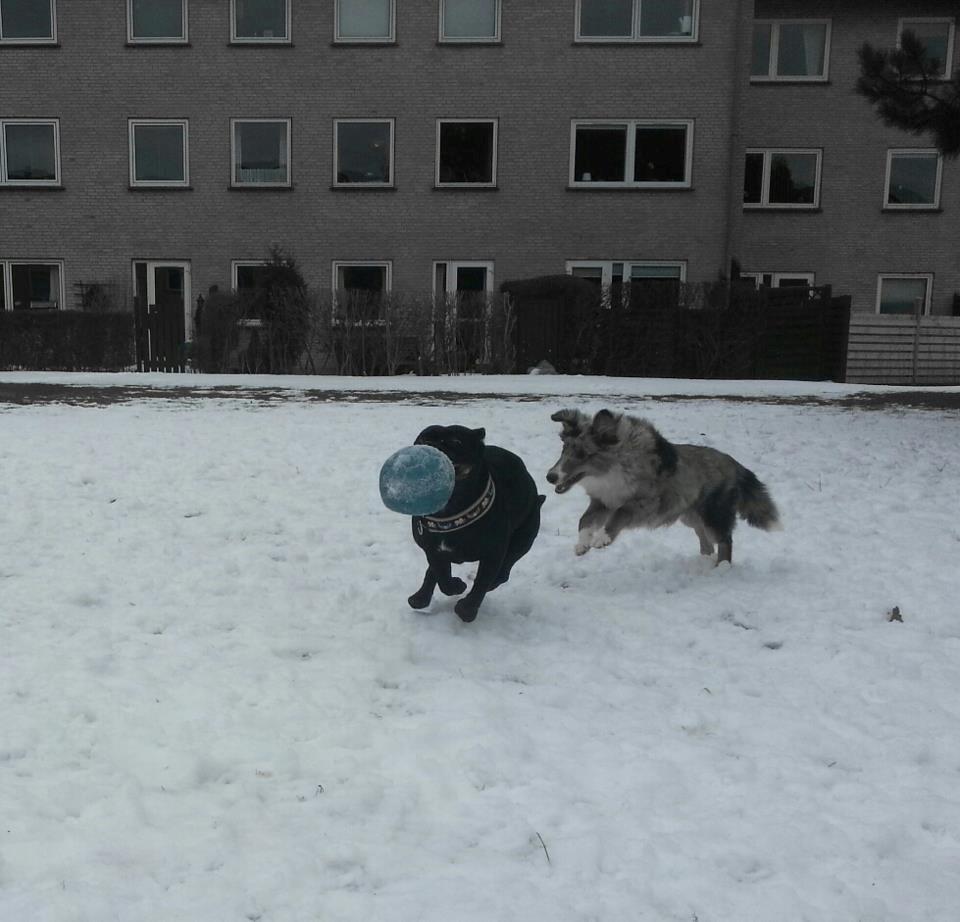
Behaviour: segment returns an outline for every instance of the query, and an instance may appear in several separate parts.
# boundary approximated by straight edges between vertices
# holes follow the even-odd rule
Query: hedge
[[[113,371],[127,369],[135,364],[133,313],[99,313],[53,310],[49,311],[0,311],[0,370]]]

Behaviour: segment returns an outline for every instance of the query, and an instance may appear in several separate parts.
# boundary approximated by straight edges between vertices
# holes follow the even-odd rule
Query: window
[[[819,207],[819,195],[821,164],[821,150],[747,150],[746,155],[744,189],[744,207],[813,208]]]
[[[641,188],[685,188],[690,186],[693,133],[693,121],[664,122],[641,120],[574,122],[572,128],[570,184],[574,186],[627,186]]]
[[[831,24],[829,20],[800,20],[796,21],[758,21],[754,23],[751,80],[822,81],[827,80]]]
[[[884,207],[888,209],[909,210],[936,209],[939,205],[942,159],[937,150],[888,150],[887,158]]]
[[[605,288],[628,281],[633,282],[663,281],[682,282],[686,276],[686,263],[681,261],[675,262],[651,261],[607,261],[571,260],[566,263],[567,273],[594,283]]]
[[[231,42],[281,43],[290,42],[290,0],[231,0]]]
[[[335,0],[335,34],[337,42],[393,42],[395,34],[395,13],[394,0]]]
[[[56,39],[56,17],[55,0],[0,0],[0,42],[19,43],[54,43]]]
[[[0,120],[0,185],[35,186],[57,186],[60,182],[59,124],[57,120],[23,119]]]
[[[233,119],[232,123],[232,184],[237,187],[290,187],[290,120],[251,119],[247,120]]]
[[[0,261],[0,310],[42,310],[61,309],[63,304],[62,262],[6,262]]]
[[[231,263],[232,289],[237,292],[250,291],[258,287],[267,270],[268,264],[265,260],[236,260]]]
[[[384,294],[390,290],[392,278],[392,265],[389,261],[375,262],[342,262],[334,261],[332,275],[336,315],[343,319],[353,322],[374,322],[383,320]]]
[[[187,120],[134,120],[129,121],[130,143],[130,175],[131,187],[185,187],[189,185]]]
[[[494,263],[490,261],[441,261],[434,263],[434,283],[433,290],[435,296],[449,295],[458,296],[470,302],[474,301],[478,296],[482,296],[481,300],[485,303],[487,294],[493,292],[493,275]]]
[[[814,287],[815,274],[808,272],[740,272],[741,280],[754,282],[756,288],[765,287],[779,288],[786,287]]]
[[[695,41],[697,37],[698,11],[699,0],[577,0],[576,41]]]
[[[437,186],[477,186],[494,187],[496,182],[497,121],[492,119],[474,120],[441,120],[437,124],[437,170],[435,179]]]
[[[883,314],[929,314],[933,278],[933,274],[914,274],[894,275],[880,275],[878,279],[877,312]]]
[[[483,42],[498,41],[500,37],[500,23],[501,7],[500,0],[440,0],[440,41],[461,42]]]
[[[949,78],[952,70],[954,34],[954,20],[947,18],[911,18],[899,20],[898,28],[898,43],[904,31],[912,31],[923,45],[925,50],[924,63],[930,77]]]
[[[334,125],[334,185],[340,187],[390,187],[393,183],[393,145],[394,123],[392,119],[381,120],[337,119]]]
[[[128,12],[128,42],[133,43],[185,43],[187,39],[187,0],[127,0]]]

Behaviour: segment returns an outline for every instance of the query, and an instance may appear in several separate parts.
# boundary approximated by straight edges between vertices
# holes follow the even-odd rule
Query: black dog
[[[538,494],[533,480],[520,458],[507,450],[484,444],[485,430],[454,426],[431,426],[421,432],[415,443],[432,446],[445,453],[454,465],[456,476],[454,491],[446,506],[432,515],[412,517],[413,538],[426,555],[428,566],[422,585],[408,600],[412,608],[421,609],[429,606],[436,586],[446,595],[458,595],[466,591],[466,583],[451,575],[451,564],[478,560],[478,571],[470,592],[456,602],[455,611],[464,623],[473,621],[486,594],[507,581],[514,564],[529,551],[539,531],[541,506],[545,497]]]

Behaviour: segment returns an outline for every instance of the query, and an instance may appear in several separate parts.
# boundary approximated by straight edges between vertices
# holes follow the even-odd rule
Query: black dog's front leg
[[[471,622],[475,620],[480,606],[486,594],[494,587],[504,559],[504,552],[494,557],[482,558],[479,562],[477,574],[470,592],[456,603],[455,611],[462,621]]]
[[[446,595],[459,595],[465,591],[467,585],[460,579],[451,575],[451,561],[428,554],[428,567],[422,585],[413,595],[408,598],[408,602],[413,609],[425,609],[431,602],[434,591],[437,587]]]

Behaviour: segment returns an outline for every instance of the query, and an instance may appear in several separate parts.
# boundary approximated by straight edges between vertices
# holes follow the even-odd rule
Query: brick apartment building
[[[940,158],[929,142],[883,126],[854,88],[861,42],[892,48],[905,27],[919,32],[932,55],[955,64],[957,0],[0,0],[0,308],[74,307],[77,282],[121,283],[128,295],[182,294],[189,331],[191,303],[211,286],[241,287],[274,244],[296,257],[309,281],[322,288],[381,287],[411,292],[495,289],[504,280],[567,272],[601,279],[664,276],[696,282],[716,279],[734,264],[765,284],[830,284],[863,312],[907,311],[919,298],[926,314],[949,314],[960,286],[960,162]]]

